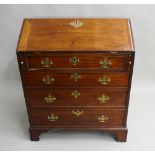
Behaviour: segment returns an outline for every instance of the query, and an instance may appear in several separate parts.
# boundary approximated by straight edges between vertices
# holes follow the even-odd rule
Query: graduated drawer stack
[[[114,26],[110,27],[113,20],[101,19],[81,19],[77,20],[71,19],[27,19],[24,23],[17,49],[18,58],[24,91],[28,112],[30,124],[30,132],[31,140],[39,140],[40,133],[56,128],[61,129],[92,129],[108,131],[114,133],[118,141],[126,141],[127,132],[126,123],[128,107],[130,88],[134,56],[134,51],[126,51],[106,50],[102,51],[98,50],[90,50],[96,38],[100,43],[105,37],[101,38],[99,34],[94,35],[93,31],[96,31],[93,26],[86,31],[86,29],[80,29],[86,23],[96,22],[100,28],[106,28],[105,34],[109,36],[108,40],[115,35],[117,28],[119,34],[122,30]],[[91,40],[92,36],[93,32],[94,39],[82,50],[83,45],[87,37]],[[115,24],[119,24],[122,22],[128,23],[128,19],[117,19]],[[82,39],[83,36],[83,42],[79,41],[78,47],[74,47],[77,39]],[[53,39],[50,35],[54,37],[58,37],[58,35],[65,38],[63,41],[58,38]],[[64,33],[69,33],[69,39],[64,36]],[[69,23],[70,28],[64,26]],[[109,27],[104,27],[107,22]],[[113,43],[118,43],[114,39]],[[51,44],[48,43],[51,38]],[[64,28],[64,30],[60,29],[59,27]],[[82,44],[79,48],[80,43]],[[80,37],[78,38],[80,32]],[[62,43],[60,47],[60,42]]]

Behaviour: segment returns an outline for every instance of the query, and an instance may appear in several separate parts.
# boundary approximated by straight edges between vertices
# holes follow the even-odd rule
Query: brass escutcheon
[[[76,20],[72,22],[71,21],[70,25],[76,28],[81,27],[83,24],[84,23],[78,20]]]
[[[51,122],[57,121],[58,120],[58,116],[57,116],[52,113],[49,115],[48,115],[47,119]]]
[[[107,122],[109,118],[107,116],[103,115],[102,115],[97,118],[99,122],[104,123],[106,123]]]
[[[84,112],[85,111],[80,111],[78,108],[76,111],[72,110],[72,114],[78,117],[80,117]]]
[[[75,56],[71,58],[70,57],[70,62],[74,65],[72,66],[76,66],[78,62],[79,63],[80,62],[79,58]]]
[[[74,79],[75,83],[76,82],[82,77],[77,73],[73,73],[75,74],[71,74],[71,79]]]
[[[81,93],[77,90],[74,90],[71,94],[72,97],[73,95],[75,99],[77,99],[79,95],[80,97]]]
[[[41,63],[43,67],[49,67],[54,63],[48,59],[50,58],[45,58],[41,60]]]
[[[100,102],[101,103],[107,103],[107,101],[111,100],[109,99],[111,98],[103,94],[102,96],[98,97],[98,99]]]
[[[42,81],[46,84],[51,84],[56,80],[54,78],[49,76],[50,75],[46,75],[46,76],[42,78]]]
[[[108,77],[104,75],[103,77],[99,78],[99,80],[98,80],[100,84],[106,85],[109,84],[110,80],[111,81],[110,77]]]
[[[110,68],[110,67],[112,64],[112,62],[105,57],[104,59],[100,61],[100,64],[102,68],[106,69]]]
[[[49,96],[44,97],[45,102],[49,103],[53,103],[56,99],[56,97],[55,97],[50,94],[47,95]]]

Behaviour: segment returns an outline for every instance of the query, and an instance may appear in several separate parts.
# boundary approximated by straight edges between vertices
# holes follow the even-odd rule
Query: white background
[[[155,120],[154,122],[155,114],[155,105],[154,101],[155,93],[155,47],[155,5],[0,5],[0,150],[155,150]],[[28,129],[29,127],[22,87],[16,57],[16,46],[23,18],[27,18],[29,17],[126,17],[131,19],[133,30],[136,49],[135,62],[133,76],[131,95],[128,118],[128,141],[124,143],[115,142],[112,136],[101,132],[64,131],[60,131],[45,133],[40,136],[40,142],[33,142],[29,140],[29,136]]]

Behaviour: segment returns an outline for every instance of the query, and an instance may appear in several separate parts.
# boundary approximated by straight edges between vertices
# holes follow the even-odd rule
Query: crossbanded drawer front
[[[90,54],[79,54],[61,55],[61,54],[53,56],[27,56],[27,63],[28,69],[38,69],[36,68],[45,69],[62,68],[66,69],[64,68],[94,68],[106,70],[117,70],[124,71],[128,69],[129,63],[129,59],[130,59],[128,55],[124,56],[121,55],[117,56],[113,56],[102,54],[94,54],[88,53]]]
[[[125,105],[127,93],[126,91],[113,91],[93,90],[82,90],[75,89],[71,90],[26,90],[26,92],[28,103],[30,106],[34,107],[43,106],[41,107],[48,106],[47,107],[73,106],[77,107],[78,106],[87,106],[92,107],[90,106],[111,107],[125,107]]]
[[[52,128],[53,127],[78,127],[82,126],[91,127],[123,127],[123,118],[125,114],[125,110],[121,109],[122,110],[112,109],[107,109],[109,110],[102,109],[74,108],[68,108],[62,107],[64,108],[32,108],[30,111],[30,115],[32,126],[47,126]]]
[[[71,73],[53,73],[49,71],[28,71],[30,72],[26,72],[22,73],[25,75],[23,76],[24,82],[26,87],[50,87],[48,88],[55,87],[127,87],[128,85],[128,80],[129,78],[128,73],[85,73],[79,73],[75,72]]]

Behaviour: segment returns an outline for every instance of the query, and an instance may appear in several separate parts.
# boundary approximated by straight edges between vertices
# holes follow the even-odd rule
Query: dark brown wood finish
[[[27,59],[27,63],[28,69],[46,69],[61,68],[65,69],[72,68],[82,68],[87,69],[85,68],[94,69],[101,69],[106,71],[107,69],[110,70],[118,70],[123,71],[127,70],[129,65],[128,63],[129,57],[125,55],[115,56],[105,55],[100,53],[98,54],[69,54],[67,55],[61,54],[53,56],[45,56],[47,55],[41,56],[28,56]],[[50,66],[44,66],[41,62],[46,60],[48,60],[49,64],[50,62],[53,63],[48,65]],[[78,60],[77,63],[74,64],[72,61],[74,58]],[[107,65],[102,65],[102,63],[107,63]]]
[[[79,19],[25,19],[23,25],[17,48],[17,54],[24,92],[30,124],[30,132],[31,140],[35,141],[39,140],[39,136],[42,132],[46,132],[50,129],[60,129],[104,130],[102,131],[113,133],[117,141],[126,142],[127,130],[126,125],[128,109],[132,75],[134,59],[134,46],[132,33],[129,19]],[[75,21],[79,24],[81,22],[82,26],[75,28],[71,23]],[[46,78],[47,74],[50,76]],[[50,83],[48,82],[50,78]]]
[[[28,71],[30,72],[25,72],[23,73],[24,77],[24,82],[26,87],[50,87],[48,88],[56,87],[77,87],[75,88],[82,87],[127,87],[128,83],[128,73],[99,73],[93,73],[95,74],[89,73],[82,73],[78,72],[78,74],[76,71],[71,73],[54,73],[51,71]],[[43,80],[44,78],[47,79],[47,76],[51,79],[55,80],[49,84],[46,84]],[[106,84],[102,84],[99,79],[103,80],[105,76],[105,79],[109,79],[110,81]],[[77,80],[74,79],[77,77]],[[90,84],[91,82],[91,86]]]
[[[62,128],[67,126],[70,127],[85,127],[83,126],[90,127],[123,127],[123,119],[125,111],[126,110],[110,109],[98,109],[92,108],[94,109],[89,108],[71,107],[56,108],[52,107],[54,108],[32,108],[30,112],[30,114],[32,122],[32,126],[36,127],[39,126],[43,126],[48,127],[53,126]],[[54,117],[57,117],[57,119],[51,121],[47,118],[53,114]],[[79,111],[79,115],[80,116],[76,115]],[[103,117],[103,120],[100,120],[100,118],[102,119]],[[73,113],[74,111],[75,113],[75,114]]]
[[[54,107],[71,106],[80,107],[78,106],[87,107],[111,107],[111,108],[125,107],[125,102],[127,94],[127,91],[113,91],[93,90],[80,90],[76,89],[66,90],[33,90],[29,89],[26,91],[26,95],[28,100],[29,105],[33,107]],[[65,98],[65,103],[64,101]]]

